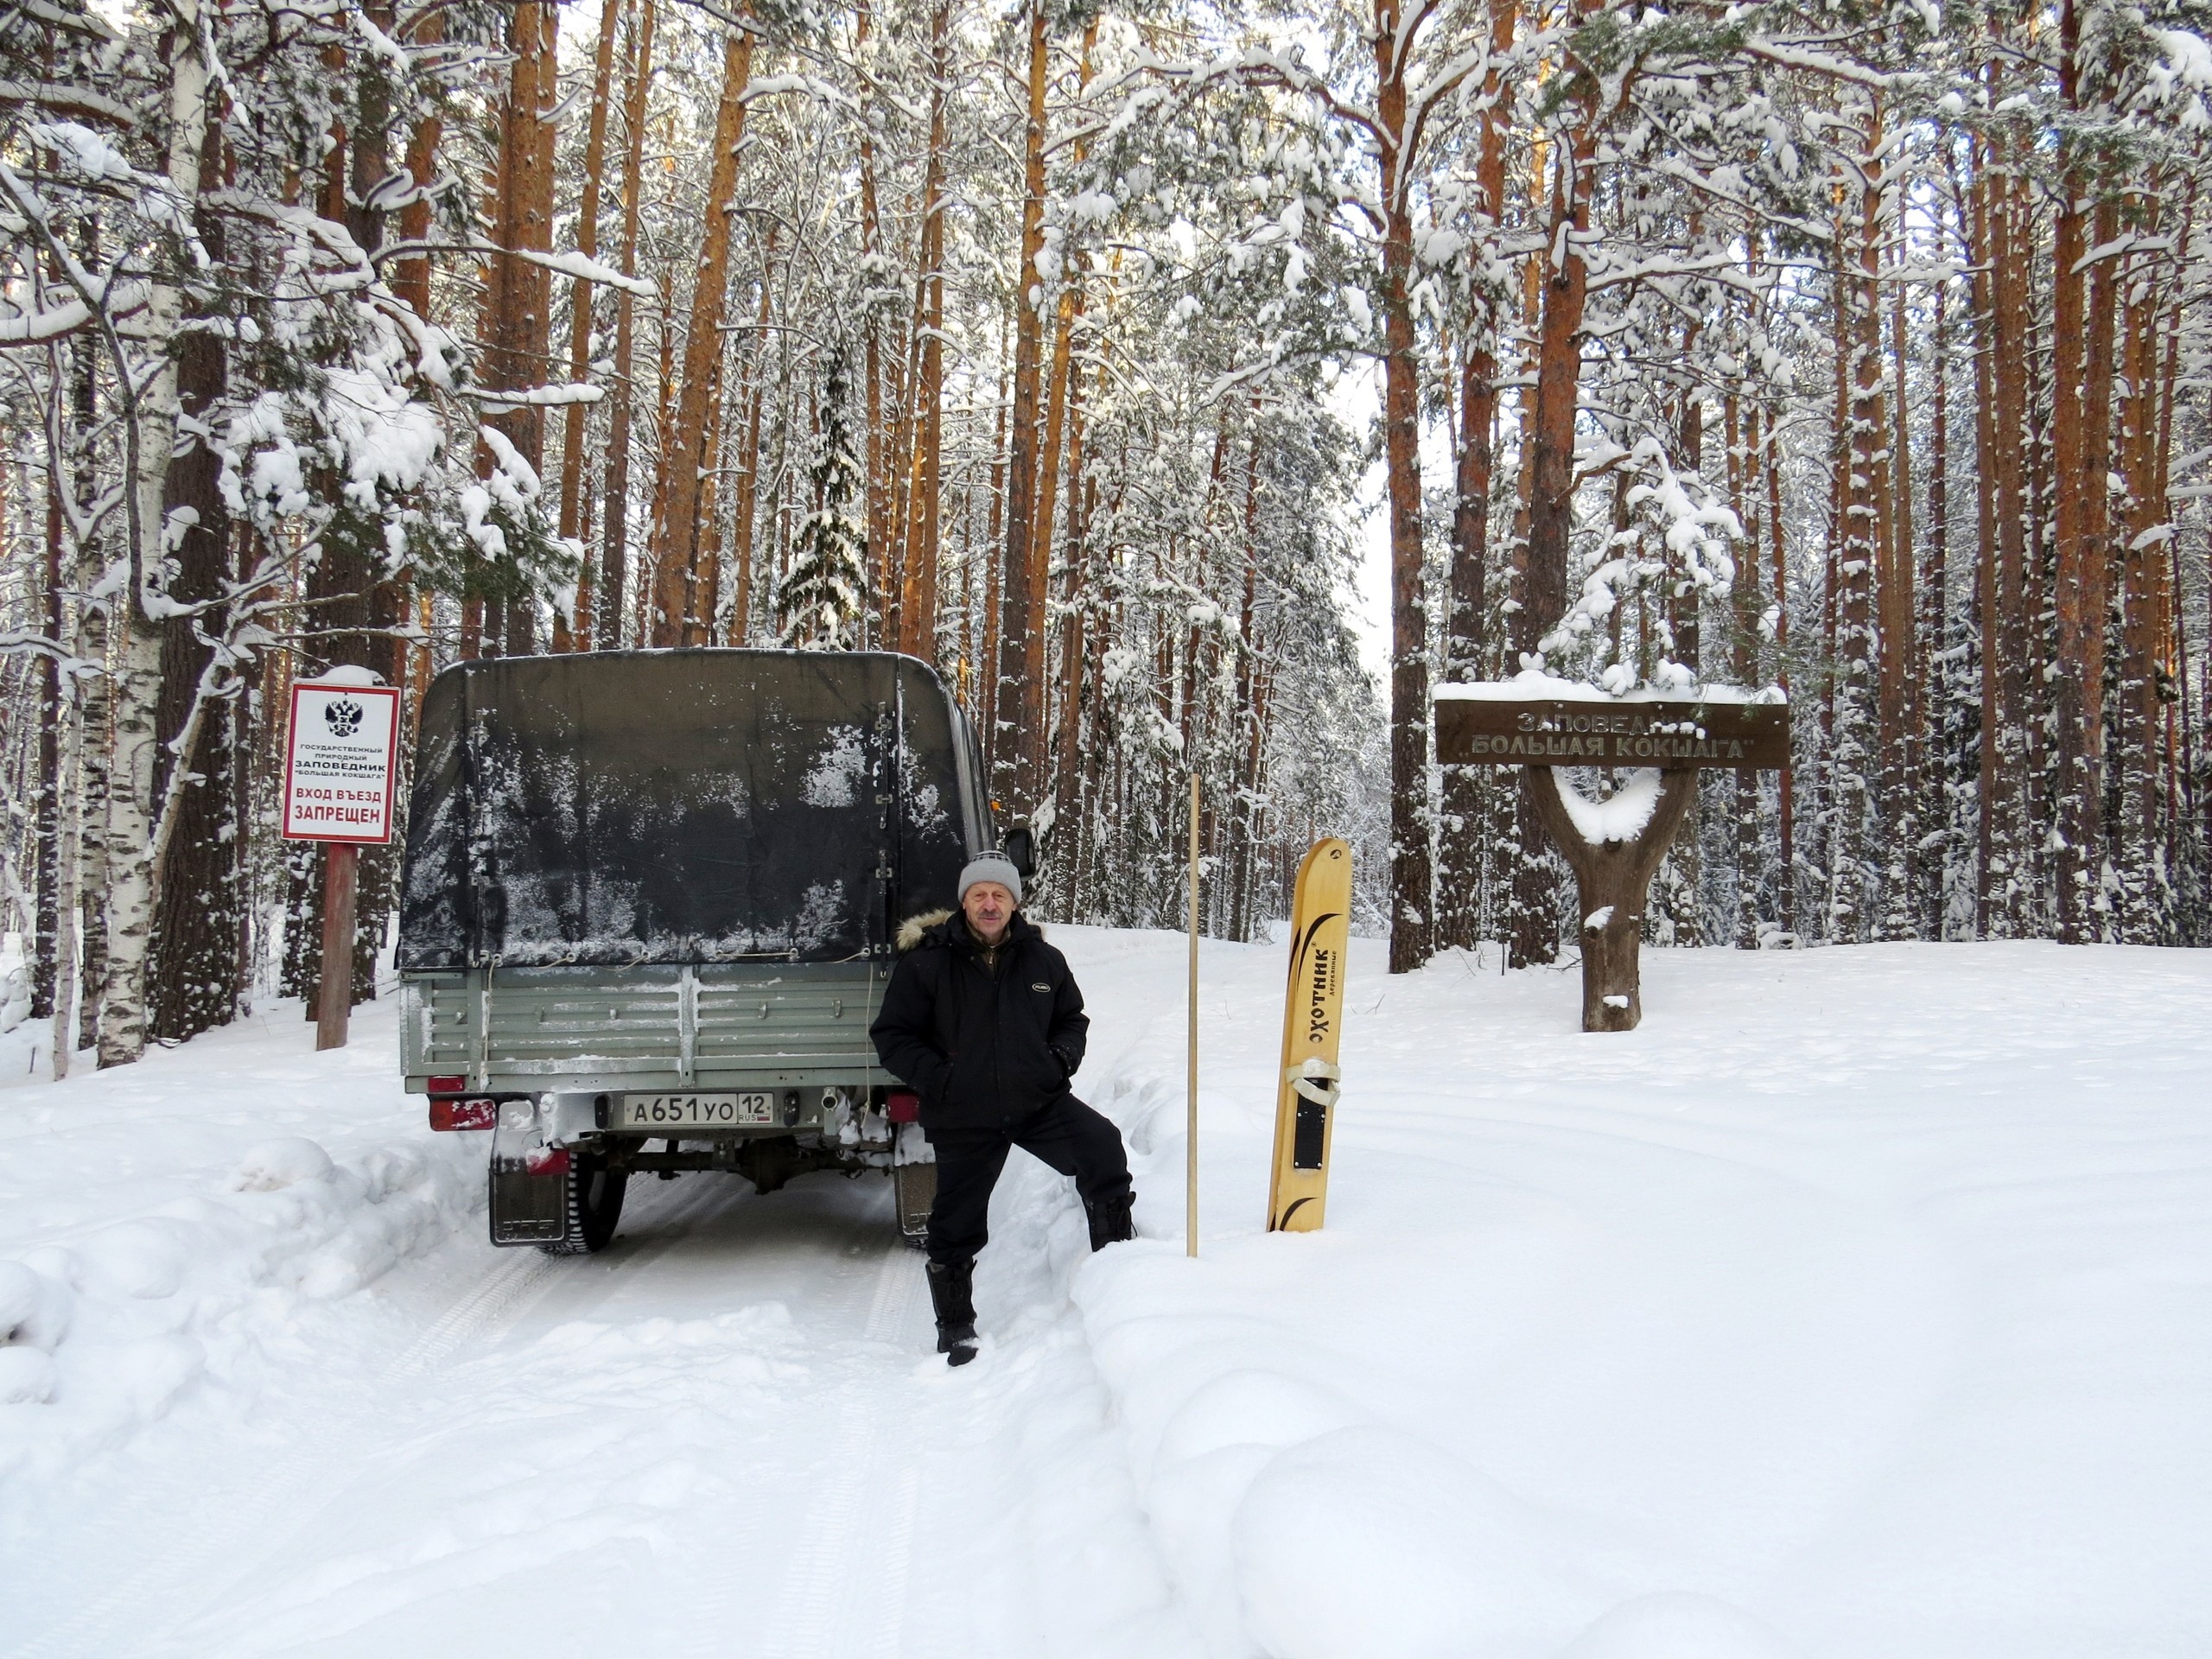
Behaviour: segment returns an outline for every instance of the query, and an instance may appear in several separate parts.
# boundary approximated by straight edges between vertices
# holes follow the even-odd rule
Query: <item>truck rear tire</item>
[[[605,1155],[573,1152],[567,1182],[567,1236],[560,1242],[540,1246],[548,1255],[578,1255],[602,1251],[613,1239],[626,1194],[628,1171],[610,1167]]]

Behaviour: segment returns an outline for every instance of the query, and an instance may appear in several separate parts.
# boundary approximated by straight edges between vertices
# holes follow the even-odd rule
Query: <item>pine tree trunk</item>
[[[685,339],[682,382],[666,463],[667,501],[658,527],[652,642],[658,646],[696,643],[702,633],[695,566],[704,536],[699,518],[710,408],[723,346],[722,328],[738,164],[736,149],[742,138],[753,46],[750,29],[730,29],[724,42],[722,85],[717,111],[703,230]]]
[[[919,251],[920,276],[919,348],[914,390],[915,457],[906,515],[911,531],[905,545],[898,614],[900,649],[933,664],[936,660],[944,369],[943,363],[944,232],[948,129],[947,106],[951,77],[949,0],[938,0],[931,13],[931,118]]]
[[[426,321],[430,317],[432,256],[427,251],[393,263],[390,280],[394,293]],[[436,115],[429,115],[419,121],[410,140],[406,162],[409,175],[418,190],[432,184],[442,135],[442,123]],[[429,239],[431,202],[428,195],[419,194],[400,210],[399,232],[402,241],[417,244]],[[417,13],[411,41],[417,46],[433,46],[444,40],[444,13],[433,10]]]
[[[1659,935],[1675,946],[1695,948],[1707,942],[1703,906],[1703,789],[1701,778],[1695,785],[1686,831],[1673,839],[1657,869],[1655,908],[1659,913]],[[1702,656],[1702,588],[1691,576],[1685,557],[1669,546],[1666,551],[1669,624],[1674,644],[1673,658],[1702,683],[1707,672]],[[1678,417],[1677,462],[1688,474],[1701,474],[1704,465],[1705,405],[1701,394],[1693,386],[1681,399]],[[1681,355],[1685,362],[1691,360],[1701,326],[1693,321],[1685,330]],[[1699,234],[1697,215],[1692,214],[1693,235]]]
[[[1031,601],[1040,413],[1043,283],[1036,263],[1043,245],[1047,58],[1046,18],[1042,0],[1030,0],[1024,195],[1020,222],[1020,257],[1014,280],[1015,336],[1010,434],[1007,447],[1004,548],[997,621],[997,686],[988,753],[993,771],[992,795],[1015,817],[1027,817],[1036,801],[1042,685],[1034,667],[1040,652],[1043,617],[1033,614]]]
[[[1084,541],[1083,390],[1080,364],[1071,373],[1068,397],[1069,447],[1065,573],[1062,591],[1062,618],[1058,692],[1057,754],[1053,772],[1052,844],[1065,867],[1055,874],[1054,883],[1064,904],[1072,899],[1079,805],[1077,792],[1081,761],[1080,735],[1084,724],[1084,689],[1081,675],[1087,634],[1089,585],[1093,579]]]
[[[766,392],[767,323],[771,314],[773,267],[778,227],[772,223],[765,235],[757,324],[756,372],[747,398],[745,435],[742,442],[733,530],[737,582],[731,631],[731,643],[743,646],[752,642],[751,619],[754,601],[753,550],[758,499],[758,479],[761,451],[761,425]]]
[[[601,553],[601,589],[595,641],[604,649],[620,649],[625,642],[629,557],[630,469],[632,434],[635,297],[626,288],[618,293]],[[658,0],[642,0],[626,72],[625,149],[622,176],[623,220],[619,264],[626,273],[635,274],[642,203],[642,162]],[[632,643],[645,643],[635,629],[631,630]]]
[[[626,0],[602,0],[595,51],[593,99],[590,105],[577,237],[577,250],[588,259],[598,257],[598,226],[605,164],[607,118],[613,79],[615,44]],[[588,505],[584,443],[589,404],[569,404],[564,415],[558,534],[564,538],[581,538],[581,517]],[[578,574],[573,633],[563,618],[555,617],[554,650],[591,650],[594,630],[594,562],[587,550]],[[577,277],[571,294],[569,379],[582,384],[588,376],[594,287]]]
[[[897,648],[904,639],[893,552],[891,547],[883,428],[881,354],[883,317],[880,308],[871,304],[861,322],[865,334],[863,353],[867,543],[870,565],[870,594],[878,613],[874,639]],[[857,0],[855,9],[854,60],[861,73],[858,166],[861,256],[873,276],[883,257],[874,132],[878,108],[874,94],[876,76],[870,46],[874,10],[868,0]],[[733,632],[741,637],[746,620],[741,614]]]
[[[2069,165],[2053,232],[2053,384],[2050,438],[2058,511],[2053,605],[2057,614],[2057,672],[2053,687],[2057,719],[2053,785],[2058,793],[2057,917],[2061,943],[2081,944],[2101,934],[2101,877],[2104,867],[2104,645],[2110,595],[2110,473],[2113,467],[2113,261],[2101,258],[2089,270],[2081,267],[2089,250],[2117,235],[2117,208],[2108,201],[2084,213],[2090,181],[2084,168]],[[2073,0],[2062,6],[2062,94],[2075,107],[2080,26]]]
[[[524,0],[508,13],[508,45],[513,55],[499,124],[499,144],[492,237],[497,249],[543,252],[551,250],[554,125],[548,118],[557,104],[557,6],[550,0]],[[481,327],[483,384],[493,390],[518,390],[543,383],[550,363],[550,271],[540,264],[501,251],[490,257]],[[500,615],[486,620],[490,639],[510,656],[529,654],[536,648],[536,601],[511,592]],[[524,405],[488,417],[487,423],[500,431],[530,467],[543,473],[543,410]],[[488,447],[479,446],[479,475],[488,475],[494,463]]]
[[[2033,253],[2025,213],[2017,206],[2022,195],[2008,160],[1995,166],[1990,195],[1992,287],[1994,292],[1992,418],[1987,434],[1995,484],[1993,505],[1997,538],[1993,622],[1984,642],[1995,682],[1991,750],[1984,773],[1994,827],[1987,861],[1993,896],[1990,932],[1998,937],[2018,937],[2025,930],[2031,874],[2025,827],[2026,779],[2031,762],[2029,726],[2030,635],[2027,531],[2030,512],[2022,435],[2029,431],[2027,266]]]
[[[1759,442],[1758,407],[1744,412],[1732,390],[1724,401],[1727,487],[1733,510],[1745,530],[1731,593],[1732,603],[1732,676],[1738,686],[1751,686],[1756,680],[1762,519],[1755,499],[1756,475],[1751,470],[1751,459]],[[1737,910],[1736,944],[1740,950],[1756,950],[1758,945],[1758,873],[1761,841],[1758,776],[1755,771],[1742,770],[1733,779],[1734,815],[1737,827],[1736,864]],[[1758,245],[1753,238],[1751,258],[1756,264]]]
[[[1923,584],[1923,660],[1930,669],[1923,692],[1932,704],[1922,723],[1924,744],[1920,778],[1920,820],[1932,833],[1941,830],[1946,852],[1925,861],[1922,871],[1920,927],[1923,938],[1937,941],[1947,938],[1948,874],[1954,841],[1949,785],[1955,761],[1953,727],[1956,672],[1951,656],[1952,639],[1948,596],[1948,284],[1934,284],[1930,385],[1931,418],[1928,509],[1928,563]]]
[[[1789,606],[1786,528],[1783,518],[1780,450],[1775,429],[1777,422],[1770,416],[1766,427],[1764,464],[1767,493],[1767,516],[1773,552],[1773,588],[1776,613],[1776,682],[1787,696],[1791,689],[1789,665]],[[1778,919],[1783,932],[1795,936],[1797,925],[1795,804],[1795,766],[1783,769],[1778,779]]]
[[[2171,665],[2162,660],[2164,643],[2171,639],[2172,595],[2166,584],[2165,505],[2158,467],[2158,312],[2164,302],[2155,258],[2138,255],[2131,257],[2122,340],[2126,391],[2120,402],[2120,440],[2117,469],[2126,483],[2125,515],[2113,544],[2120,573],[2122,661],[2114,712],[2119,754],[2113,763],[2119,810],[2114,838],[2122,906],[2119,937],[2132,944],[2163,943],[2167,899],[2162,857],[2162,675],[2171,678]],[[2156,234],[2158,216],[2155,196],[2131,201],[2129,219],[2145,234]]]
[[[1882,544],[1883,563],[1878,591],[1882,728],[1882,830],[1888,850],[1880,936],[1892,939],[1909,939],[1917,933],[1917,789],[1919,687],[1923,678],[1917,645],[1916,566],[1907,395],[1908,352],[1903,281],[1897,270],[1907,262],[1904,232],[1894,208],[1885,213],[1884,235],[1892,241],[1889,350],[1891,423],[1882,504],[1888,532]]]
[[[1487,601],[1490,509],[1494,484],[1493,435],[1497,413],[1498,334],[1503,318],[1496,298],[1486,294],[1472,308],[1463,370],[1449,604],[1445,641],[1445,677],[1462,682],[1483,678],[1488,658]],[[1436,944],[1439,948],[1473,948],[1481,938],[1486,849],[1484,845],[1486,798],[1494,784],[1488,769],[1446,765],[1442,774],[1442,813],[1437,837]],[[1500,105],[1503,72],[1500,66],[1485,73],[1478,143],[1478,221],[1496,238],[1504,209],[1506,118]],[[1517,0],[1493,0],[1490,42],[1493,62],[1502,66],[1517,28]]]
[[[1050,648],[1049,578],[1068,399],[1071,345],[1074,321],[1081,308],[1081,293],[1064,272],[1050,365],[1046,377],[1046,416],[1037,489],[1035,531],[1029,569],[1031,613],[1041,657]],[[1046,711],[1040,696],[1039,718],[1042,728]],[[1039,776],[1040,795],[1050,780]]]
[[[1535,396],[1529,403],[1525,496],[1527,531],[1520,606],[1513,616],[1512,646],[1522,656],[1535,656],[1542,639],[1565,613],[1573,514],[1574,431],[1582,361],[1580,335],[1586,298],[1587,270],[1579,239],[1588,232],[1598,136],[1592,111],[1586,107],[1552,181],[1545,256],[1560,254],[1557,265],[1543,265]],[[1542,825],[1536,783],[1524,767],[1519,797],[1519,861],[1515,874],[1513,960],[1527,965],[1549,963],[1558,952],[1557,887],[1548,865],[1539,857]]]
[[[1379,156],[1383,228],[1382,302],[1384,342],[1383,434],[1389,499],[1391,587],[1389,972],[1406,973],[1423,965],[1433,950],[1434,903],[1429,806],[1429,662],[1424,583],[1423,509],[1419,467],[1419,370],[1413,308],[1414,186],[1403,146],[1410,138],[1405,54],[1399,53],[1400,0],[1375,0],[1375,47],[1378,83],[1376,117],[1390,141]]]
[[[154,1039],[181,1040],[231,1020],[241,987],[234,982],[243,925],[240,885],[245,825],[234,821],[233,759],[226,711],[208,710],[213,651],[200,638],[224,636],[226,618],[216,610],[169,618],[162,626],[162,688],[156,721],[159,744],[153,799],[173,798],[148,974],[148,1030]],[[221,457],[207,442],[194,436],[187,451],[170,461],[163,515],[189,512],[190,522],[177,537],[171,598],[195,605],[216,600],[230,575],[230,523],[220,485]],[[196,427],[223,393],[226,381],[226,346],[218,334],[196,331],[185,338],[179,353],[179,392],[182,413]],[[204,217],[199,230],[212,256],[221,258],[221,224]],[[172,779],[181,766],[188,775],[174,791]]]
[[[1859,189],[1861,233],[1853,258],[1839,217],[1834,260],[1839,334],[1847,351],[1848,416],[1845,425],[1836,574],[1836,640],[1828,937],[1839,944],[1864,938],[1869,922],[1868,863],[1875,831],[1871,772],[1879,766],[1878,652],[1873,607],[1873,572],[1889,531],[1877,491],[1888,437],[1882,390],[1881,314],[1870,258],[1877,245],[1878,206],[1872,189]],[[1870,109],[1859,155],[1872,158],[1879,145],[1880,115]]]
[[[2055,688],[2056,726],[2053,739],[2060,843],[2056,860],[2058,937],[2064,943],[2082,943],[2094,936],[2088,888],[2100,862],[2095,832],[2098,802],[2092,798],[2091,722],[2101,728],[2101,663],[2105,622],[2103,596],[2094,582],[2100,550],[2093,519],[2107,495],[2104,465],[2091,476],[2092,427],[2102,425],[2105,413],[2090,401],[2092,321],[2087,314],[2088,280],[2081,263],[2089,246],[2086,173],[2077,156],[2063,157],[2062,185],[2053,228],[2052,400],[2051,437],[2056,512],[2054,604],[2057,660],[2065,666]],[[2075,0],[2061,0],[2059,77],[2061,97],[2069,110],[2079,111],[2080,24]],[[2070,149],[2079,140],[2061,141]]]

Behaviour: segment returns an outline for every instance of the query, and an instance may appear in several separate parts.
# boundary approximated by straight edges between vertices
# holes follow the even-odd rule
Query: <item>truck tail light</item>
[[[429,1128],[435,1131],[488,1129],[496,1127],[497,1103],[488,1099],[432,1098],[429,1106]]]
[[[527,1173],[533,1176],[547,1176],[563,1175],[569,1173],[570,1166],[570,1154],[566,1147],[539,1147],[531,1151],[525,1157],[524,1167]]]
[[[907,1123],[918,1122],[920,1098],[917,1093],[905,1090],[893,1090],[887,1092],[886,1097],[886,1109],[888,1119],[893,1122]]]
[[[427,1092],[431,1095],[456,1095],[467,1091],[467,1079],[465,1076],[433,1076],[427,1078]]]

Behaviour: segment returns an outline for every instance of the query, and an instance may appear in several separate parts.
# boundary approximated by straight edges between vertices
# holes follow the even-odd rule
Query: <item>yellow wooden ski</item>
[[[1290,962],[1268,1224],[1269,1230],[1318,1230],[1323,1226],[1330,1142],[1340,1080],[1338,1058],[1351,891],[1351,859],[1349,846],[1338,838],[1316,842],[1300,865],[1293,909]]]

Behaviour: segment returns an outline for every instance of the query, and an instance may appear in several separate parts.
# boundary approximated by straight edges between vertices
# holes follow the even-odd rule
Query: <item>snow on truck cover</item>
[[[527,965],[709,963],[764,957],[834,962],[880,953],[905,915],[950,899],[958,869],[982,834],[963,716],[926,664],[893,654],[704,650],[572,654],[461,664],[441,676],[423,702],[403,880],[398,966],[414,971]]]

